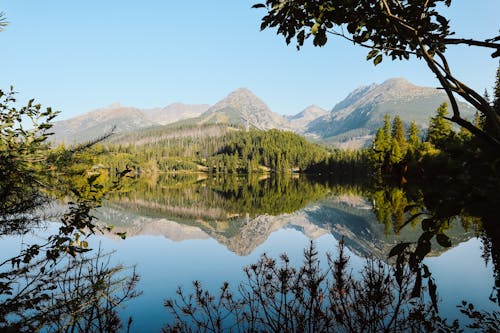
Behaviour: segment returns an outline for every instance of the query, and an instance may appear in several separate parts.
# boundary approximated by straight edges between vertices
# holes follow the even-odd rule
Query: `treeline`
[[[443,103],[438,108],[435,116],[430,118],[427,132],[425,137],[421,135],[420,130],[413,121],[406,131],[402,122],[398,115],[392,119],[386,114],[383,126],[377,130],[372,146],[369,152],[369,158],[373,173],[376,179],[392,177],[402,183],[407,183],[407,178],[411,178],[415,181],[419,181],[425,178],[440,176],[456,176],[460,178],[459,174],[472,176],[476,172],[472,169],[479,167],[479,164],[491,164],[496,157],[495,153],[489,156],[489,147],[483,142],[476,138],[466,129],[454,130],[449,119],[448,107],[447,103]],[[474,125],[480,128],[485,126],[485,120],[477,113],[473,120]]]
[[[278,173],[305,172],[316,170],[317,165],[327,160],[332,154],[325,148],[309,142],[299,135],[289,132],[277,130],[262,131],[258,130],[245,131],[238,128],[234,128],[220,132],[212,132],[213,127],[208,126],[204,135],[189,136],[185,135],[174,136],[165,134],[153,140],[146,140],[141,144],[118,144],[114,143],[100,144],[93,147],[93,153],[99,164],[112,170],[121,170],[128,167],[133,167],[138,173],[170,172],[174,171],[201,171],[211,173],[242,173],[271,172]]]

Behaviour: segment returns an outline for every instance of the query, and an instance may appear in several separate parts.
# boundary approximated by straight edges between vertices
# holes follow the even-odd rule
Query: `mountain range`
[[[421,129],[426,129],[430,117],[434,115],[437,107],[448,99],[444,92],[434,88],[417,86],[402,78],[392,78],[380,84],[373,84],[355,89],[345,98],[328,111],[317,106],[312,105],[292,116],[284,116],[273,112],[265,103],[246,88],[239,88],[212,106],[175,103],[163,108],[142,109],[114,104],[67,120],[56,122],[53,128],[55,142],[76,143],[84,142],[103,135],[115,128],[115,133],[126,133],[132,131],[143,131],[147,128],[155,128],[150,132],[156,135],[164,129],[169,130],[179,128],[196,127],[209,124],[225,124],[265,130],[276,128],[296,132],[314,141],[327,143],[342,147],[355,148],[365,145],[372,138],[375,131],[382,125],[385,113],[393,116],[398,114],[406,125],[414,120]],[[466,103],[459,103],[465,117],[471,117],[475,110]]]

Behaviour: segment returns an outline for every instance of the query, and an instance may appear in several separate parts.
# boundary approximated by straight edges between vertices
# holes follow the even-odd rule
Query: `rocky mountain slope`
[[[106,107],[94,110],[76,117],[61,121],[55,122],[52,129],[54,133],[53,141],[57,143],[63,142],[68,144],[79,143],[95,139],[108,133],[114,128],[114,133],[122,133],[172,123],[184,119],[198,116],[208,109],[209,105],[191,105],[176,103],[163,108],[149,109],[141,109],[125,106],[116,103]]]
[[[330,113],[316,119],[309,124],[304,132],[320,140],[334,143],[352,141],[358,138],[361,142],[372,138],[373,133],[383,124],[384,115],[389,114],[392,118],[397,114],[407,125],[414,120],[420,128],[426,128],[429,120],[434,114],[439,105],[449,100],[443,91],[433,88],[416,86],[402,78],[392,78],[379,85],[375,84],[358,88],[352,92],[332,109]],[[475,110],[464,102],[459,104],[465,115],[471,117]]]
[[[245,127],[266,130],[275,128],[284,129],[289,129],[289,124],[285,117],[271,111],[266,104],[249,90],[245,88],[240,88],[233,92],[210,108],[198,117],[180,122],[180,125],[226,124],[239,125]]]
[[[291,116],[287,116],[286,118],[289,122],[288,126],[295,131],[299,133],[303,132],[311,122],[319,118],[328,114],[328,111],[319,107],[315,105],[310,105],[298,114]]]
[[[172,104],[166,107],[146,110],[122,106],[118,104],[96,110],[68,120],[56,122],[54,129],[56,142],[63,141],[67,143],[80,142],[101,136],[116,126],[115,132],[122,133],[133,131],[140,131],[144,132],[145,128],[154,128],[151,132],[155,135],[165,130],[193,128],[202,125],[221,124],[266,130],[274,128],[293,131],[304,135],[316,141],[352,148],[359,147],[366,144],[381,125],[385,114],[393,116],[398,114],[406,125],[415,120],[423,130],[427,127],[429,118],[434,115],[438,106],[448,100],[444,92],[434,88],[417,86],[401,78],[392,78],[380,84],[373,84],[356,89],[329,111],[325,110],[313,105],[293,116],[283,116],[272,112],[265,103],[246,88],[237,89],[211,107],[204,105]],[[472,117],[474,109],[465,103],[459,103],[465,117]]]

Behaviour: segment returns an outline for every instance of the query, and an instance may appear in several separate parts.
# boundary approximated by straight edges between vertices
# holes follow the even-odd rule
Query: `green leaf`
[[[375,66],[382,62],[383,58],[383,56],[379,54],[373,61],[373,62]]]
[[[423,231],[427,232],[431,230],[434,226],[435,224],[433,219],[428,218],[423,220],[422,220],[421,224],[422,228]]]
[[[421,260],[429,253],[431,249],[431,245],[430,242],[426,241],[421,241],[423,242],[419,242],[415,251],[415,255]]]
[[[126,238],[126,232],[117,232],[116,235],[118,235],[121,239],[125,240]]]
[[[375,57],[379,52],[379,50],[371,50],[368,54],[366,60],[369,60]]]
[[[406,242],[398,244],[391,249],[388,256],[390,258],[396,255],[403,253],[403,251],[412,243]]]
[[[437,234],[436,237],[436,239],[439,245],[440,245],[443,247],[451,247],[452,245],[451,241],[448,236],[447,236],[444,234]]]

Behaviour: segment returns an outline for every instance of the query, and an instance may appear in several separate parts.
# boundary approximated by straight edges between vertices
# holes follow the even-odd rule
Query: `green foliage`
[[[356,43],[370,45],[373,49],[368,53],[367,60],[373,59],[375,65],[381,62],[383,54],[387,55],[394,59],[408,59],[422,42],[431,53],[445,50],[445,38],[451,34],[449,29],[448,20],[437,11],[436,5],[442,3],[450,6],[451,0],[438,0],[428,1],[423,4],[415,4],[410,1],[386,2],[380,3],[358,1],[352,3],[339,0],[323,2],[268,0],[261,4],[257,4],[253,8],[266,8],[268,12],[262,19],[261,29],[277,27],[277,33],[283,35],[288,44],[295,38],[298,47],[302,46],[307,38],[312,38],[314,46],[324,46],[327,42],[329,32],[334,31],[336,27],[345,26],[345,34],[337,32],[333,35],[340,35],[352,40]]]
[[[313,166],[327,159],[329,155],[327,150],[317,145],[310,143],[300,136],[290,132],[275,130],[264,131],[256,130],[244,131],[240,129],[235,129],[212,136],[183,135],[163,138],[159,132],[159,139],[139,145],[108,144],[105,149],[106,153],[98,158],[101,163],[113,169],[133,165],[137,166],[141,172],[159,172],[198,171],[218,173],[260,173],[264,172],[287,173],[311,170]],[[192,129],[186,128],[187,132],[196,132],[196,128]],[[210,131],[213,125],[209,125],[206,130]]]
[[[407,142],[405,136],[405,130],[403,124],[403,123],[398,115],[396,115],[393,120],[392,129],[392,137],[396,142],[399,147],[400,153],[403,157],[406,153],[407,147]]]
[[[448,114],[447,107],[447,103],[443,103],[437,110],[436,116],[430,119],[428,133],[427,137],[427,141],[439,148],[440,147],[444,146],[454,133],[452,130],[451,123],[446,119],[445,119]]]
[[[22,225],[31,220],[27,215],[45,200],[40,191],[48,181],[45,162],[49,150],[49,146],[46,141],[48,137],[52,119],[58,114],[50,108],[43,110],[40,104],[35,104],[33,99],[26,105],[16,109],[15,93],[12,86],[8,92],[0,91],[0,225],[3,230],[13,230],[17,228],[22,229]]]
[[[115,298],[116,290],[112,289],[119,284],[112,281],[112,276],[121,269],[107,269],[98,258],[82,259],[80,255],[90,251],[86,237],[100,229],[95,223],[91,210],[99,207],[105,194],[119,186],[119,179],[124,177],[127,172],[121,172],[113,186],[106,187],[102,184],[101,175],[92,165],[92,157],[80,147],[72,151],[61,146],[53,150],[47,142],[51,123],[57,113],[48,108],[44,109],[32,99],[23,107],[16,107],[15,93],[12,88],[6,93],[0,90],[0,235],[25,233],[41,220],[38,209],[49,200],[60,199],[70,207],[61,219],[59,229],[45,240],[35,244],[24,244],[18,255],[0,261],[0,330],[26,332],[52,330],[59,331],[62,326],[87,330],[91,327],[101,331],[116,331],[120,324],[115,309],[117,305],[132,296],[136,278],[122,279],[130,288],[126,294]],[[74,302],[82,297],[91,303]],[[96,288],[98,281],[102,282],[103,289]],[[60,265],[65,259],[66,267]],[[95,314],[100,313],[101,317],[97,319]],[[94,267],[96,274],[91,273]]]
[[[310,179],[305,176],[279,175],[273,176],[220,174],[206,175],[205,174],[161,174],[157,176],[151,175],[143,175],[134,183],[133,190],[127,193],[117,193],[109,196],[108,203],[126,211],[138,213],[143,216],[168,218],[183,224],[195,225],[209,233],[223,234],[227,237],[233,237],[244,224],[247,218],[253,218],[263,215],[277,215],[294,212],[303,208],[308,204],[325,196],[330,190],[329,186],[320,180]]]
[[[384,122],[383,126],[377,130],[371,149],[370,156],[372,163],[372,167],[375,171],[376,179],[388,175],[396,176],[397,180],[404,183],[406,181],[404,177],[406,165],[413,156],[420,145],[419,129],[414,121],[406,133],[405,132],[403,123],[397,114],[393,119],[391,127],[391,118],[387,113],[384,117]]]
[[[2,32],[9,23],[6,19],[5,14],[4,12],[0,12],[0,32]]]
[[[415,122],[412,122],[408,130],[408,138],[407,140],[409,149],[412,154],[417,150],[418,150],[421,144],[420,130],[416,124]]]
[[[413,56],[424,61],[430,71],[435,74],[450,100],[454,115],[451,120],[464,127],[496,148],[500,150],[500,117],[479,94],[456,78],[451,71],[445,54],[449,45],[463,45],[493,49],[493,57],[500,56],[499,36],[484,40],[476,40],[468,38],[451,38],[454,33],[450,30],[449,21],[442,13],[445,6],[451,6],[452,0],[410,1],[349,1],[337,0],[321,1],[295,0],[267,0],[257,4],[253,8],[263,8],[268,12],[262,17],[261,30],[274,27],[278,34],[283,36],[288,44],[294,40],[298,49],[303,46],[305,40],[311,38],[314,46],[322,46],[326,44],[329,36],[338,36],[369,49],[366,60],[372,60],[375,66],[380,63],[384,56],[392,59],[407,60]],[[461,116],[456,95],[462,97],[490,120],[492,131],[483,131]]]

